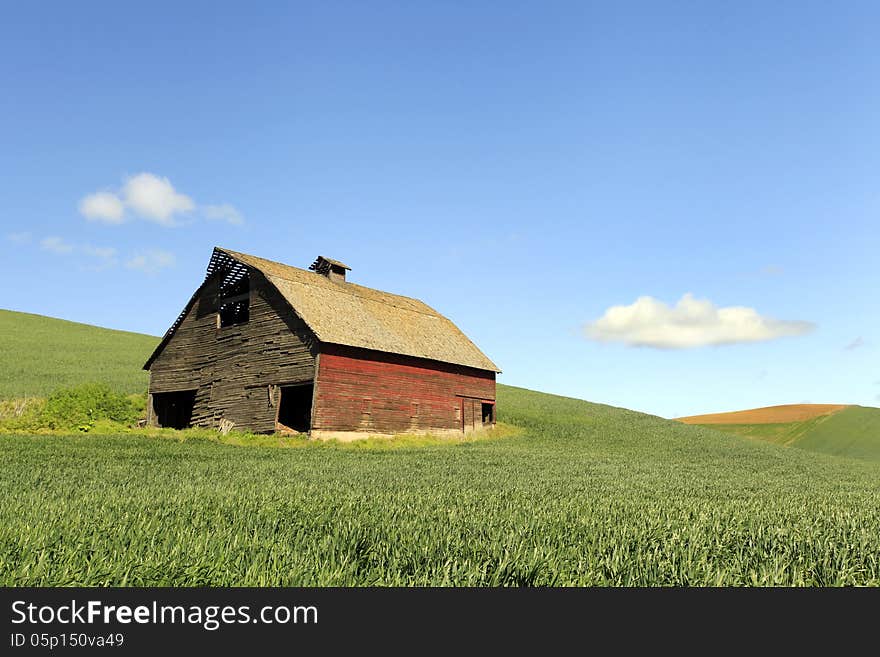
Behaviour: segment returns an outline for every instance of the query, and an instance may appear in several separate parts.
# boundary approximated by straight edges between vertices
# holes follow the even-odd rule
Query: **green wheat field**
[[[85,585],[89,586],[512,585],[796,585],[880,585],[880,463],[809,452],[621,409],[499,385],[499,418],[505,425],[494,437],[476,440],[406,440],[348,445],[289,440],[284,447],[224,444],[198,435],[165,433],[158,437],[134,430],[98,435],[0,433],[0,582],[2,586]],[[10,383],[3,381],[12,396],[45,394],[49,389],[42,376]],[[146,357],[157,338],[129,349],[131,363]],[[113,385],[129,393],[124,375]],[[96,380],[85,366],[78,375]]]

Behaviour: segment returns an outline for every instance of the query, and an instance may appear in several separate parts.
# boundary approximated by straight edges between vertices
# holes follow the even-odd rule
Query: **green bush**
[[[88,383],[56,391],[49,396],[40,414],[39,422],[42,427],[52,429],[77,429],[83,431],[90,431],[96,421],[107,420],[124,424],[131,424],[137,421],[140,414],[138,402],[121,393],[115,392],[107,385],[102,383]]]

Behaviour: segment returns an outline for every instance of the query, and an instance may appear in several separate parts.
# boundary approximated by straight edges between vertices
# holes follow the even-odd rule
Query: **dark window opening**
[[[220,287],[218,305],[219,327],[225,327],[249,322],[249,306],[250,292],[249,277],[246,271],[239,277],[228,281],[224,280]]]
[[[302,433],[308,432],[311,427],[311,409],[314,386],[312,384],[295,386],[281,387],[281,394],[278,412],[278,425]]]
[[[249,300],[245,299],[234,302],[228,302],[221,305],[219,309],[220,326],[223,327],[246,323],[249,319]]]
[[[194,407],[196,392],[195,390],[160,393],[153,393],[152,398],[157,424],[161,427],[183,429],[190,426]]]
[[[483,402],[481,405],[482,409],[482,425],[490,425],[495,423],[495,404]]]

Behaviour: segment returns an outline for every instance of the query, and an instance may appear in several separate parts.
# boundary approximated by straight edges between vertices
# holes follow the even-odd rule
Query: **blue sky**
[[[0,179],[2,296],[0,306],[155,335],[162,335],[201,280],[214,244],[305,267],[320,253],[347,262],[357,283],[420,298],[452,318],[504,371],[499,381],[669,416],[805,401],[880,405],[878,270],[880,202],[880,50],[876,46],[880,9],[876,3],[594,3],[332,2],[310,3],[59,3],[8,3],[0,12]]]

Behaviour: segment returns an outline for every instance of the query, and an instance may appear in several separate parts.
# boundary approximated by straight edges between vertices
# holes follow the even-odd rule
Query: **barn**
[[[460,433],[494,427],[496,415],[495,400],[497,366],[448,319],[421,301],[357,285],[347,279],[350,268],[341,262],[321,256],[306,270],[218,247],[213,250],[205,278],[144,366],[150,373],[147,423],[155,427],[228,427],[262,433],[297,431],[319,438],[347,439],[401,433]]]

